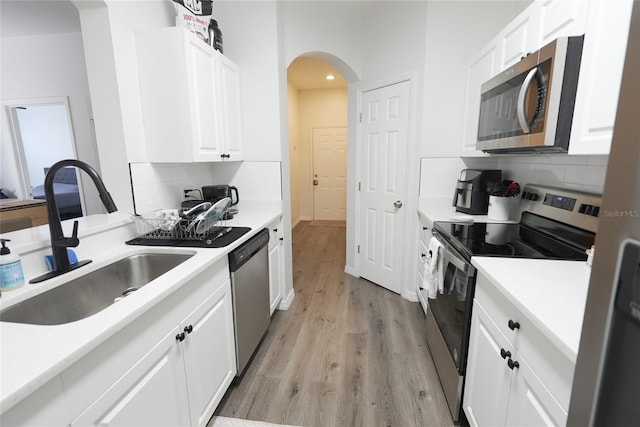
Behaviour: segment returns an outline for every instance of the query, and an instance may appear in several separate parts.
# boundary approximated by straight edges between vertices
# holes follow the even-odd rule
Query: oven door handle
[[[441,245],[440,250],[440,254],[443,258],[465,274],[469,277],[469,276],[473,275],[474,270],[472,265],[456,256],[450,251],[446,247],[442,241],[439,239]],[[434,236],[433,238],[438,238]]]

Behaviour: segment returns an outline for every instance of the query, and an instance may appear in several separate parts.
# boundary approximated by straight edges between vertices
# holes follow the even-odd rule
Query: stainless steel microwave
[[[480,111],[476,149],[491,153],[567,152],[571,130],[584,36],[558,38],[537,51],[524,57],[516,64],[481,85]]]

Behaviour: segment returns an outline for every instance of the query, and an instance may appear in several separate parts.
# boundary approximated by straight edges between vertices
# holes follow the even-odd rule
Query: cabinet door
[[[499,54],[498,65],[495,70],[496,74],[517,63],[524,56],[538,49],[537,41],[538,35],[537,30],[539,19],[537,4],[533,4],[526,9],[520,14],[503,29],[498,36],[497,41],[499,48]]]
[[[191,117],[193,160],[198,161],[219,161],[222,153],[221,143],[223,139],[220,130],[219,100],[220,96],[216,76],[218,65],[216,52],[196,37],[185,36],[185,59],[187,63],[190,104],[190,109],[189,113]]]
[[[569,154],[583,155],[588,154],[609,154],[616,113],[628,37],[632,4],[631,0],[610,1],[602,0],[593,0],[590,5],[583,50],[569,150]]]
[[[555,39],[559,37],[581,35],[585,33],[587,17],[590,2],[582,0],[546,0],[536,2],[538,28],[536,32],[537,36],[536,44],[538,49],[551,42]]]
[[[463,398],[463,408],[471,426],[500,426],[505,425],[512,372],[507,365],[508,356],[503,358],[500,351],[507,351],[511,354],[515,353],[507,340],[484,310],[476,300],[473,309],[465,388]]]
[[[99,426],[103,427],[147,425],[184,426],[190,424],[190,417],[188,412],[187,391],[181,347],[176,341],[176,336],[180,330],[177,326],[159,343],[142,358],[82,414],[73,422],[71,426]]]
[[[540,380],[520,353],[517,351],[513,359],[520,365],[514,369],[506,425],[513,426],[540,426],[544,425],[551,426],[565,426],[567,419],[567,413]]]
[[[223,124],[222,128],[223,132],[224,152],[230,156],[226,160],[243,160],[242,143],[241,107],[240,72],[237,66],[227,58],[220,54],[219,57],[219,68],[221,101],[221,117],[223,117]]]
[[[189,403],[192,425],[197,426],[206,426],[214,411],[227,389],[236,373],[235,346],[230,282],[228,280],[181,323],[182,330],[185,334],[185,338],[182,344],[188,389]]]
[[[465,114],[464,136],[462,148],[462,156],[481,156],[486,155],[481,151],[475,149],[477,139],[480,105],[481,85],[487,80],[492,77],[495,70],[497,47],[494,41],[484,48],[468,67],[466,79],[465,106],[464,104]]]

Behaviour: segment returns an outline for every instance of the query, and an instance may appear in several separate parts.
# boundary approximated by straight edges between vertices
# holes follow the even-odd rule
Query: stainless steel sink
[[[86,318],[102,310],[138,289],[192,257],[192,254],[143,253],[129,256],[64,284],[5,309],[0,312],[0,321],[44,325],[55,325],[67,323]]]

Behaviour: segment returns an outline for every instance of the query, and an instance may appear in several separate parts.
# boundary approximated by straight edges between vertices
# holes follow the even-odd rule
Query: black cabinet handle
[[[279,240],[282,241],[285,239],[282,237],[280,237]]]
[[[421,253],[421,257],[424,258],[426,257],[426,254],[425,253]]]
[[[228,159],[230,158],[230,154],[222,154],[219,156],[223,159],[226,159],[224,158]]]
[[[506,350],[502,348],[500,350],[500,354],[503,359],[508,359],[506,358],[511,357],[511,352]]]
[[[275,233],[279,230],[276,228],[273,229],[274,233]]]
[[[513,361],[510,357],[507,361],[508,367],[513,370],[515,368],[519,368],[519,362],[515,361]]]
[[[509,320],[508,323],[508,327],[512,330],[519,329],[520,327],[520,326],[519,322],[511,320]]]
[[[184,332],[187,332],[185,333],[190,334],[193,330],[193,326],[191,325],[189,325],[184,328]]]
[[[176,335],[176,340],[180,342],[184,341],[185,337],[185,333],[183,332],[180,333]]]
[[[425,231],[429,230],[428,229],[428,227],[424,226],[421,228]]]

